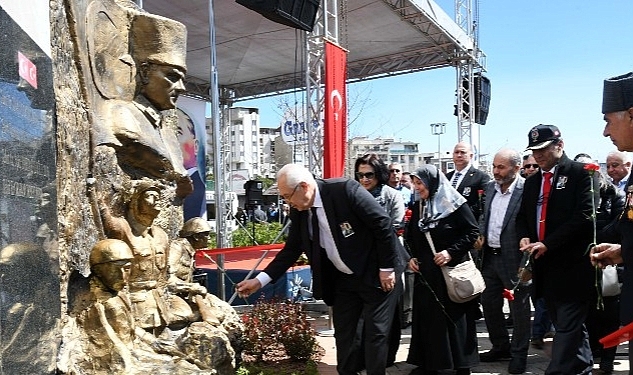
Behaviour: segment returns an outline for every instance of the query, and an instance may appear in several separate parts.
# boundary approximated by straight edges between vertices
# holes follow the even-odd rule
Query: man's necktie
[[[311,265],[313,276],[313,290],[315,297],[320,298],[322,295],[321,274],[320,276],[321,268],[321,252],[320,237],[319,224],[316,207],[312,207],[311,209],[312,241],[312,254]]]
[[[545,234],[545,226],[546,214],[549,196],[551,189],[551,179],[554,173],[548,172],[543,172],[543,189],[541,210],[539,222],[539,234],[538,232],[539,241],[543,241]]]
[[[451,186],[456,189],[457,183],[461,175],[461,173],[460,172],[456,172],[453,177],[453,179],[451,183]]]

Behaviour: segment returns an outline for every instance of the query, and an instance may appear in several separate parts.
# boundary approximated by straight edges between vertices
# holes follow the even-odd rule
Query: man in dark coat
[[[591,176],[582,163],[571,161],[563,152],[564,144],[557,126],[540,124],[532,128],[528,134],[529,142],[528,149],[532,151],[541,171],[525,181],[522,203],[517,218],[517,230],[522,251],[530,251],[534,258],[533,279],[536,297],[544,297],[548,311],[556,329],[552,350],[551,360],[544,374],[591,374],[593,365],[592,355],[584,322],[587,316],[594,279],[594,271],[586,254],[588,246],[593,240],[593,208],[598,199],[597,176]],[[592,194],[592,183],[595,188]]]
[[[633,179],[629,179],[625,188],[626,200],[624,211],[614,227],[620,237],[619,243],[602,243],[594,247],[591,252],[591,262],[602,267],[612,264],[624,264],[623,283],[620,298],[620,319],[623,326],[633,322],[633,267],[631,267],[633,259]],[[633,72],[608,79],[604,81],[603,101],[602,110],[606,124],[603,135],[610,138],[619,151],[633,151]],[[629,363],[633,363],[633,351],[629,350]],[[633,346],[633,341],[629,341],[629,347]]]
[[[271,263],[255,278],[238,283],[237,292],[242,296],[250,295],[269,282],[279,279],[304,251],[308,256],[312,270],[314,295],[332,307],[337,351],[337,369],[340,375],[356,374],[360,369],[354,340],[359,319],[363,317],[365,324],[364,340],[365,350],[364,357],[367,373],[372,375],[385,374],[387,355],[387,339],[398,299],[402,290],[402,285],[399,281],[406,262],[397,256],[396,238],[391,219],[373,196],[356,181],[347,179],[316,180],[306,168],[295,164],[289,164],[280,169],[277,176],[280,195],[291,205],[290,218],[292,222],[286,244]]]
[[[470,145],[465,142],[460,142],[455,145],[453,152],[453,161],[456,169],[446,174],[446,178],[450,181],[452,186],[467,200],[467,203],[474,215],[478,222],[483,209],[483,193],[486,185],[490,180],[490,176],[484,172],[474,167],[472,164],[473,153]]]

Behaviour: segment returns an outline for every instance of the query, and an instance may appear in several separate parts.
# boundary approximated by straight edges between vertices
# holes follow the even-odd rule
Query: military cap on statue
[[[539,125],[533,127],[528,134],[528,140],[529,144],[526,150],[537,150],[542,149],[548,146],[554,142],[559,140],[562,136],[559,130],[556,126],[552,125],[539,124]]]
[[[131,52],[136,61],[170,65],[182,68],[186,71],[186,51],[187,31],[185,26],[179,22],[159,16],[147,13],[142,13],[134,16],[131,27],[131,37],[132,43]]]
[[[628,110],[629,108],[633,107],[633,71],[625,74],[607,79],[604,82],[602,112],[603,114]]]

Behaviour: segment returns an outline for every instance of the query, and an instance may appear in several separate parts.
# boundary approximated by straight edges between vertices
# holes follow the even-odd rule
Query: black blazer
[[[399,275],[404,269],[406,265],[401,258],[396,256],[397,238],[390,218],[374,197],[355,180],[338,178],[324,180],[318,179],[317,183],[333,237],[342,260],[352,271],[368,285],[380,289],[379,268],[394,268]],[[308,211],[299,211],[293,208],[290,212],[292,223],[285,246],[264,270],[274,281],[280,278],[304,251],[312,263],[313,255],[308,231],[309,219]],[[328,305],[332,305],[336,278],[339,274],[324,254],[321,258],[322,266],[320,270],[313,270],[313,278],[319,281],[323,287],[323,295],[315,295],[315,298],[322,298]]]
[[[599,194],[597,174],[593,176],[594,191],[593,196],[591,190],[592,179],[582,163],[571,161],[564,153],[556,169],[549,198],[547,210],[545,236],[543,242],[549,249],[544,255],[535,260],[533,278],[537,297],[544,296],[558,300],[579,301],[588,299],[594,286],[595,273],[588,256],[587,247],[593,240],[593,230],[592,217],[593,209],[592,198],[597,205]],[[537,205],[541,203],[540,192],[543,173],[538,173],[526,178],[521,206],[517,218],[517,232],[519,239],[527,237],[533,242],[538,242],[537,227]]]
[[[467,203],[471,210],[476,220],[479,221],[480,215],[482,214],[485,201],[485,185],[490,181],[490,176],[484,172],[472,166],[466,171],[461,183],[458,187],[457,185],[457,190],[467,201]],[[455,169],[446,175],[447,179],[451,181],[455,173]],[[479,196],[479,191],[484,192],[484,195]]]

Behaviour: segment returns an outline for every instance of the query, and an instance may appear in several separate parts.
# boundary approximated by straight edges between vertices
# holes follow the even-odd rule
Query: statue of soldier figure
[[[211,229],[209,223],[201,217],[194,217],[185,222],[179,234],[179,238],[172,241],[169,258],[169,275],[170,285],[180,285],[179,293],[187,293],[195,298],[195,305],[200,311],[203,320],[213,325],[221,327],[227,334],[232,346],[236,353],[236,359],[239,364],[243,345],[244,326],[240,317],[230,305],[216,296],[210,293],[203,286],[204,292],[196,295],[194,291],[189,289],[189,285],[201,286],[193,281],[193,272],[195,268],[195,254],[196,250],[207,248]]]
[[[216,358],[211,358],[210,354],[200,355],[200,342],[217,344],[217,331],[205,323],[194,323],[190,326],[193,332],[185,332],[176,340],[171,337],[158,337],[135,324],[133,304],[130,299],[128,284],[134,261],[134,254],[126,242],[115,239],[105,239],[97,243],[93,248],[90,255],[90,265],[91,269],[90,288],[93,300],[92,304],[79,315],[77,322],[87,339],[82,341],[82,355],[77,355],[77,367],[91,374],[140,374],[155,373],[186,374],[231,374],[234,370],[229,361],[223,364]]]

